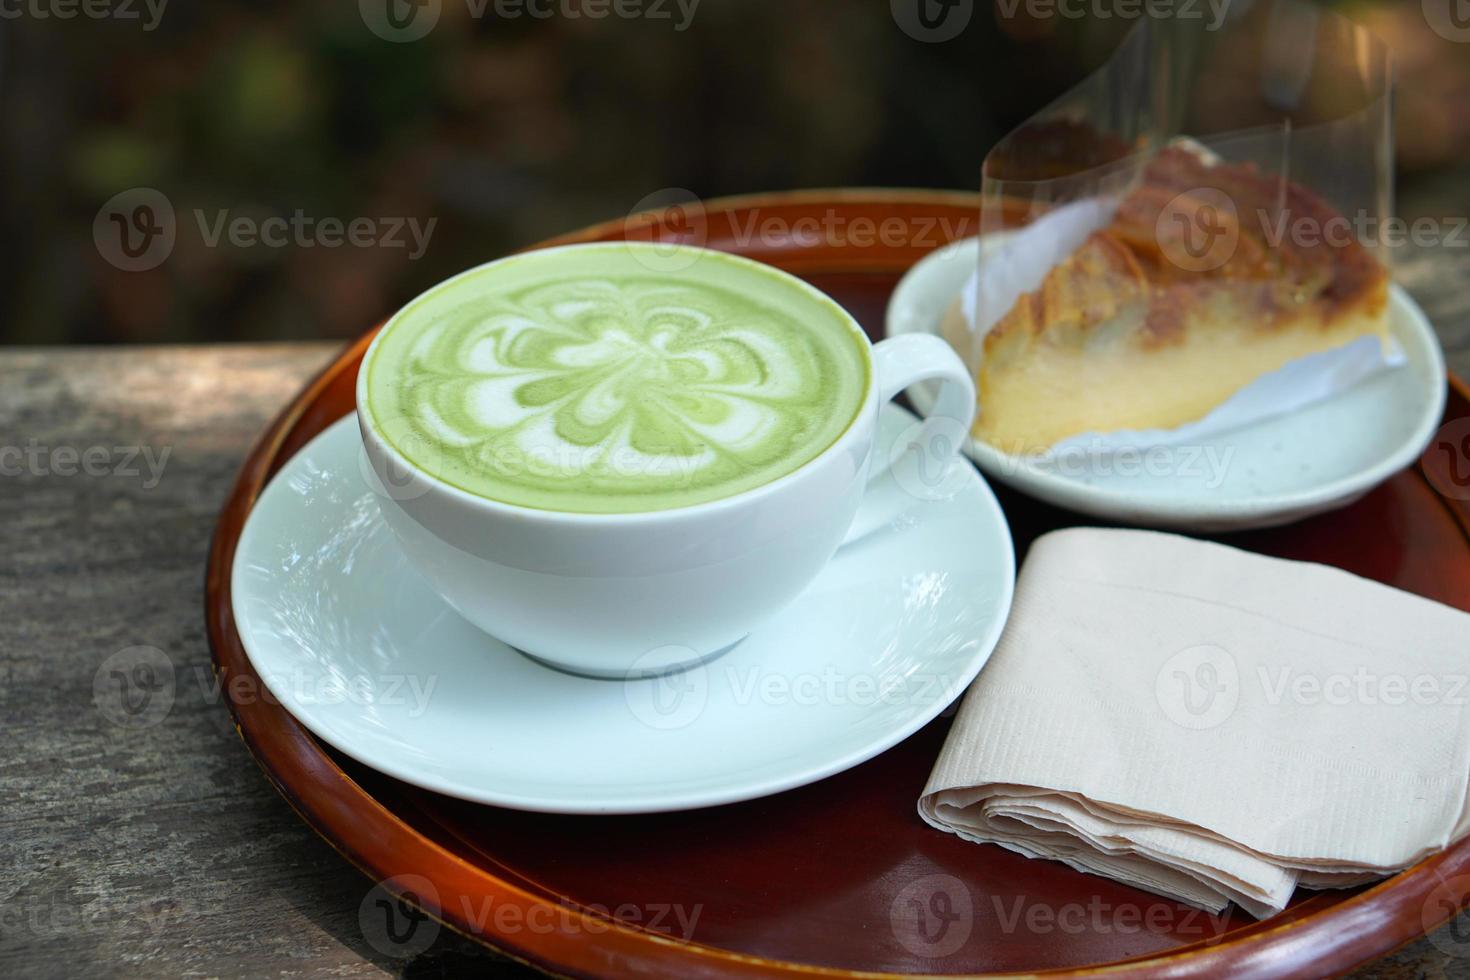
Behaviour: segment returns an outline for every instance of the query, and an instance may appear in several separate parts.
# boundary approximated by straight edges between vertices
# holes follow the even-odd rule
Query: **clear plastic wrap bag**
[[[1144,17],[1101,69],[999,142],[983,162],[980,266],[945,325],[945,334],[975,370],[981,400],[976,435],[1006,452],[1038,453],[1087,442],[1092,450],[1165,444],[1260,420],[1325,397],[1397,362],[1386,321],[1387,252],[1381,232],[1392,209],[1392,67],[1387,49],[1360,26],[1301,0],[1235,1],[1216,31],[1203,19]],[[1190,382],[1202,345],[1219,344],[1218,366]],[[1007,422],[1046,413],[1049,404],[1069,418],[1007,427]],[[1036,391],[1026,394],[1025,358],[1055,369],[1035,369]],[[991,377],[1010,370],[1004,385]]]

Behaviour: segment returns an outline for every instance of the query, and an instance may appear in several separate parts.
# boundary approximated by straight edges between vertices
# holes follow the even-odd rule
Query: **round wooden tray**
[[[365,873],[457,930],[524,962],[561,974],[684,977],[1042,972],[1082,973],[1107,964],[1152,977],[1317,976],[1346,969],[1392,950],[1448,918],[1467,893],[1451,880],[1470,873],[1470,841],[1372,887],[1344,892],[1303,892],[1286,912],[1259,924],[1239,914],[1220,922],[1152,895],[935,831],[919,821],[914,805],[950,722],[942,717],[898,746],[847,773],[770,798],[699,811],[632,817],[548,816],[468,804],[415,789],[360,766],[319,743],[273,700],[250,697],[229,702],[240,734],[272,782],[308,823]],[[758,258],[801,275],[839,300],[876,336],[889,294],[904,271],[932,248],[976,231],[978,198],[966,194],[882,191],[827,191],[727,199],[641,221],[609,223],[555,240],[559,243],[637,236],[694,241]],[[1398,475],[1350,508],[1281,529],[1230,537],[1232,543],[1268,554],[1323,562],[1470,610],[1470,493],[1437,493],[1421,466]],[[206,612],[214,659],[224,692],[261,690],[232,621],[230,568],[244,520],[268,479],[303,444],[354,407],[354,378],[371,333],[352,345],[287,407],[250,454],[221,515],[208,564]],[[998,488],[1021,555],[1036,534],[1080,519]],[[1470,394],[1452,378],[1446,420],[1470,417]]]

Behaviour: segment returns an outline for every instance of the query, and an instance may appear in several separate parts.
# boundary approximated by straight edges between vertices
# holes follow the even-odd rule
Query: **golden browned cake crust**
[[[1038,290],[1024,295],[986,336],[978,386],[982,410],[976,434],[1034,451],[1075,432],[1144,427],[1171,427],[1201,417],[1244,384],[1297,356],[1339,345],[1367,332],[1386,336],[1387,272],[1348,232],[1341,216],[1316,194],[1247,165],[1212,164],[1178,146],[1161,151],[1146,168],[1139,186],[1121,202],[1113,220],[1049,273]],[[1128,381],[1127,351],[1140,353],[1139,383],[1153,370],[1192,371],[1185,347],[1207,354],[1212,347],[1223,352],[1228,363],[1217,376],[1189,389],[1167,382],[1130,400],[1125,393],[1095,388]],[[1221,251],[1202,255],[1189,250],[1206,227]],[[1286,228],[1327,229],[1335,220],[1343,235],[1292,235]],[[1044,417],[1043,404],[1055,405],[1051,418]]]

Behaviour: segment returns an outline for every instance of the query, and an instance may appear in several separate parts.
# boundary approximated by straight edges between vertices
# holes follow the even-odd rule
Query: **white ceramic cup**
[[[903,336],[872,345],[849,314],[814,287],[777,269],[758,267],[782,288],[808,294],[822,315],[838,317],[853,331],[868,359],[868,382],[855,418],[830,447],[797,469],[759,487],[702,504],[647,512],[604,514],[557,512],[505,504],[466,492],[412,465],[377,429],[370,411],[357,413],[365,451],[363,472],[377,494],[381,510],[409,561],[447,602],[473,625],[534,658],[571,673],[617,678],[649,676],[692,665],[730,648],[800,593],[845,541],[883,523],[881,516],[858,529],[853,526],[873,469],[879,408],[920,380],[940,382],[935,411],[892,458],[914,455],[913,474],[931,473],[950,465],[972,423],[976,397],[968,369],[946,343],[935,336]],[[649,250],[649,261],[668,262],[670,246],[618,243],[561,247]],[[367,404],[367,365],[395,320],[390,320],[365,355],[357,386],[358,405]],[[928,482],[920,476],[898,481],[912,502],[924,495]],[[693,254],[678,276],[698,279],[698,256]]]

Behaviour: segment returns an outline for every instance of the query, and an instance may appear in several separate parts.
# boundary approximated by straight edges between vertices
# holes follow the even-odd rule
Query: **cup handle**
[[[844,547],[889,524],[919,500],[932,500],[947,495],[955,484],[949,476],[952,459],[961,450],[970,432],[976,409],[975,386],[967,367],[945,340],[932,335],[916,334],[885,339],[873,347],[873,362],[879,403],[886,403],[915,383],[932,380],[941,382],[938,396],[925,421],[900,434],[890,450],[875,436],[874,451],[866,493],[851,527],[842,543]]]

